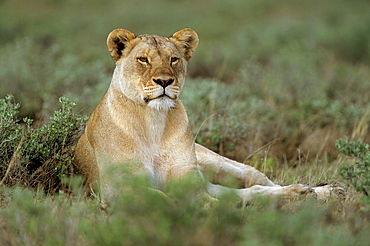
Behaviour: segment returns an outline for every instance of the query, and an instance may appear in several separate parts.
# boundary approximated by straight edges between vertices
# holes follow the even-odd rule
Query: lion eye
[[[171,60],[172,65],[173,64],[179,61],[179,58],[175,57],[172,57]]]
[[[144,57],[138,57],[137,60],[142,63],[148,63],[148,58]]]

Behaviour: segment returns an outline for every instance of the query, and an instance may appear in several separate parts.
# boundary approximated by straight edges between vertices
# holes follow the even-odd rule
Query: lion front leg
[[[249,188],[237,189],[233,189],[222,186],[209,183],[207,187],[208,193],[213,197],[217,198],[225,192],[233,191],[237,195],[239,196],[241,200],[244,205],[251,201],[253,197],[257,195],[266,196],[273,198],[280,202],[282,204],[298,200],[304,197],[308,194],[314,194],[316,191],[308,186],[299,184],[286,186],[278,186],[280,185],[270,186],[255,185]]]
[[[319,200],[326,200],[334,198],[341,198],[345,197],[346,193],[342,187],[329,185],[317,187],[311,187],[300,184],[296,184],[285,186],[276,185],[262,173],[250,166],[229,159],[219,155],[212,151],[198,144],[195,144],[195,151],[199,168],[209,182],[207,189],[211,196],[218,197],[223,191],[231,189],[224,186],[231,179],[237,183],[237,189],[233,189],[243,201],[247,202],[255,195],[266,195],[278,198],[284,200],[294,200],[308,193],[313,193]]]
[[[237,188],[246,188],[251,187],[255,185],[268,186],[276,186],[272,181],[267,178],[265,174],[250,166],[231,160],[216,153],[199,144],[195,144],[195,149],[197,161],[200,170],[204,175],[210,183],[225,185],[228,181],[228,185],[230,183],[236,184]]]

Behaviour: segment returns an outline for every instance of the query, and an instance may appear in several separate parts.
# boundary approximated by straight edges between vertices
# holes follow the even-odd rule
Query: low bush
[[[67,174],[72,173],[73,153],[76,141],[85,124],[87,118],[84,118],[73,112],[75,104],[68,99],[63,97],[59,99],[61,107],[50,119],[49,123],[35,129],[32,125],[32,120],[28,118],[23,119],[24,126],[21,124],[21,120],[18,115],[19,104],[14,104],[12,96],[8,95],[5,99],[0,100],[0,160],[0,176],[1,184],[11,185],[9,186],[20,185],[37,188],[41,187],[48,193],[52,193],[62,188],[61,178]]]
[[[347,180],[352,184],[354,188],[362,194],[361,201],[366,204],[370,207],[370,154],[369,145],[361,142],[360,140],[354,141],[350,141],[348,137],[346,138],[337,140],[336,146],[340,154],[354,159],[354,163],[344,164],[339,167],[339,172],[342,177]]]
[[[307,201],[294,209],[283,210],[276,208],[270,200],[262,197],[256,198],[254,202],[245,208],[238,207],[235,201],[235,194],[227,193],[216,202],[211,202],[203,195],[199,194],[199,189],[203,186],[190,180],[185,180],[169,185],[170,194],[166,199],[160,194],[144,187],[142,177],[131,177],[130,185],[131,192],[114,196],[111,207],[106,211],[100,210],[97,201],[85,201],[75,198],[67,198],[64,193],[48,198],[42,194],[18,188],[9,189],[1,188],[3,201],[3,206],[0,210],[0,245],[7,245],[176,245],[315,245],[342,246],[349,245],[367,245],[369,224],[358,218],[354,226],[351,220],[341,220],[340,211],[334,206],[320,204],[311,200]],[[122,185],[122,181],[117,181],[116,185]]]

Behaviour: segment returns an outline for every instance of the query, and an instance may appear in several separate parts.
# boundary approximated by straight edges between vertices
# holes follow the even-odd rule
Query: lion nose
[[[157,78],[152,80],[157,84],[161,85],[164,88],[173,83],[174,81],[174,79],[172,78]]]

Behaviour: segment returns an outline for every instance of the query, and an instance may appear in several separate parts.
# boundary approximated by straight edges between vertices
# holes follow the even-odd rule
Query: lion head
[[[122,29],[113,30],[109,35],[107,41],[107,45],[111,55],[116,63],[116,67],[111,85],[120,90],[127,98],[141,105],[150,107],[159,110],[167,110],[174,107],[182,90],[184,84],[187,67],[187,63],[198,44],[199,40],[195,31],[187,28],[177,32],[170,37],[166,37],[157,35],[140,35],[136,37],[132,32]]]

